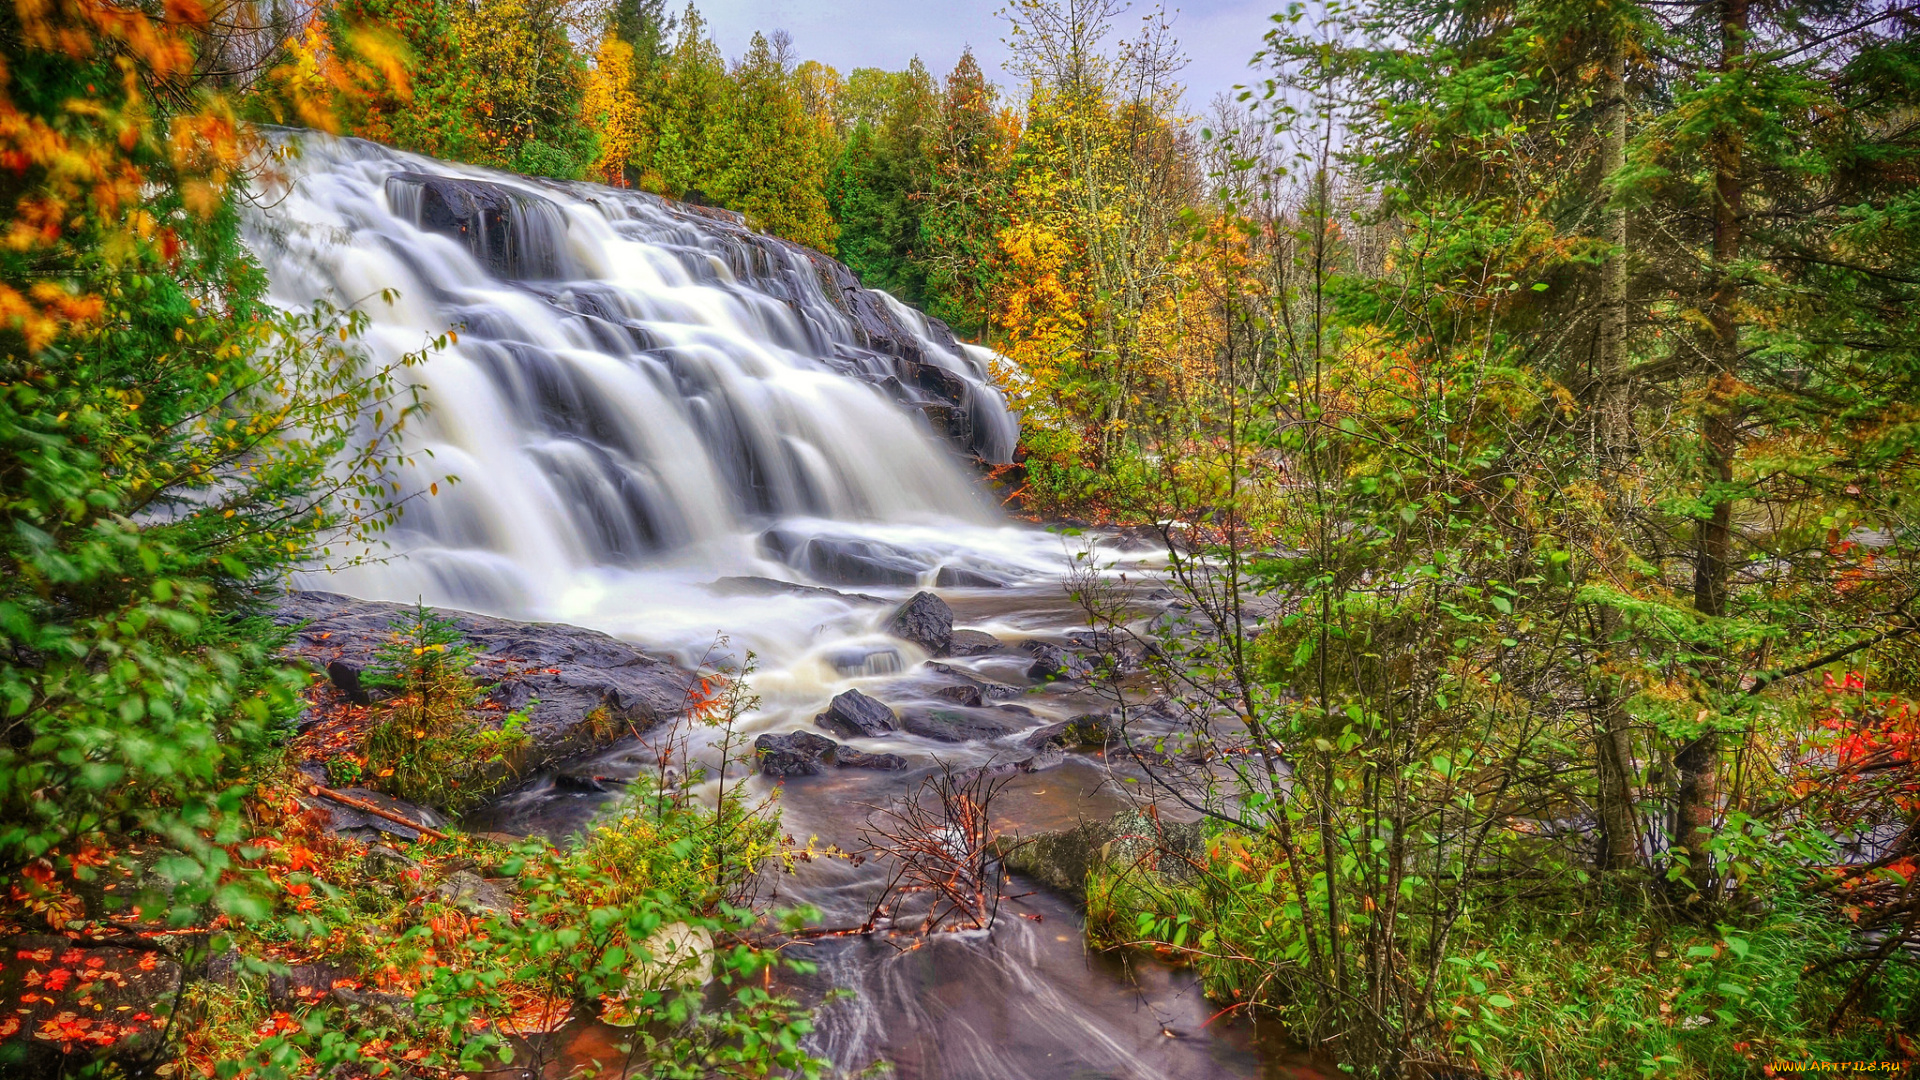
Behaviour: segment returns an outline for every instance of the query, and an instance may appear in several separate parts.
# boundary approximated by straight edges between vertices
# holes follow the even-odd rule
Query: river
[[[370,356],[389,363],[453,327],[459,339],[405,373],[429,407],[405,435],[416,463],[386,477],[411,500],[401,521],[359,565],[304,574],[301,585],[357,596],[594,627],[695,664],[754,662],[759,705],[740,725],[747,736],[808,729],[832,696],[854,687],[901,710],[954,704],[936,692],[968,677],[1019,691],[1016,710],[992,709],[1005,734],[957,741],[903,732],[849,741],[865,752],[901,754],[910,768],[748,781],[762,797],[777,796],[789,834],[853,849],[871,807],[907,797],[941,763],[962,769],[1015,757],[1023,730],[1110,706],[1076,685],[1034,685],[1022,641],[1060,642],[1086,621],[1060,585],[1073,558],[1084,550],[1109,570],[1148,568],[1151,558],[1010,521],[978,482],[978,465],[1008,461],[1018,434],[992,369],[1003,362],[886,296],[861,290],[838,264],[750,231],[734,216],[618,189],[507,176],[324,136],[286,137],[299,151],[247,217],[248,240],[268,267],[275,301],[300,308],[322,299],[367,312]],[[922,943],[889,936],[823,939],[801,947],[820,967],[799,991],[852,990],[823,1009],[812,1049],[851,1074],[882,1059],[913,1080],[1002,1080],[1009,1077],[1224,1078],[1322,1076],[1206,1002],[1186,971],[1085,949],[1080,915],[1069,901],[1018,884],[991,932],[938,935]],[[1011,831],[1054,828],[1110,814],[1137,799],[1138,777],[1083,752],[1046,771],[1016,774],[995,804],[997,825]],[[777,880],[774,901],[814,905],[826,926],[863,920],[885,878],[881,865],[823,858]],[[894,605],[926,587],[951,604],[955,625],[993,635],[1005,648],[940,661],[883,629]],[[536,785],[491,810],[497,824],[559,836],[586,826],[609,797]],[[628,743],[589,765],[610,777],[645,768],[652,750]],[[566,1052],[575,1065],[607,1053],[607,1032],[571,1031]]]

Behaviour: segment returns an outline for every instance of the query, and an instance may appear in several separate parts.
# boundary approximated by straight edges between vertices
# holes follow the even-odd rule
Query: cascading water
[[[453,328],[458,341],[411,370],[429,410],[406,434],[417,465],[389,478],[411,496],[451,473],[459,482],[413,500],[376,562],[305,576],[303,585],[357,596],[583,624],[697,661],[720,631],[761,658],[749,734],[807,727],[829,697],[856,685],[896,703],[946,701],[937,680],[958,677],[881,629],[887,600],[938,587],[963,623],[1012,640],[1060,632],[1081,620],[1058,586],[1064,553],[1057,537],[1005,521],[967,476],[965,459],[1008,460],[1018,429],[989,373],[996,359],[890,297],[862,289],[843,265],[748,229],[736,215],[600,186],[519,178],[431,160],[361,142],[302,135],[285,184],[249,216],[249,235],[281,303],[356,305],[371,317],[366,348],[388,362]],[[814,1048],[852,1071],[884,1056],[912,1078],[1251,1076],[1253,1056],[1197,1030],[1206,1010],[1187,981],[1156,968],[1127,978],[1082,954],[1076,913],[1064,901],[1037,897],[986,935],[951,935],[907,954],[880,940],[821,941],[822,980],[855,993],[825,1014]],[[845,773],[788,785],[782,803],[789,831],[854,847],[865,805],[905,797],[937,761],[964,768],[1004,757],[1021,735],[935,740],[903,731],[860,741],[862,749],[907,757],[908,771]],[[1022,820],[1056,825],[1119,806],[1109,767],[1072,758],[1008,794]],[[834,923],[858,923],[872,903],[880,871],[827,859],[781,886]],[[523,828],[578,824],[596,803],[530,792],[509,808]],[[1105,705],[1054,686],[1009,712],[1031,727]],[[1009,686],[1027,684],[1025,656],[951,662]],[[591,765],[597,774],[639,769],[641,754],[617,748]]]
[[[452,328],[458,340],[414,372],[429,408],[407,440],[418,463],[392,479],[410,495],[451,473],[459,482],[411,503],[387,546],[405,557],[328,576],[326,586],[364,596],[429,602],[508,615],[562,618],[636,632],[623,618],[634,598],[714,575],[810,572],[839,584],[900,584],[921,576],[1001,574],[1034,568],[1032,545],[1003,527],[964,476],[958,453],[1006,461],[1017,429],[986,369],[992,357],[888,298],[860,290],[836,263],[747,229],[734,216],[618,189],[505,176],[406,155],[357,141],[307,137],[291,170],[291,189],[254,216],[250,230],[281,302],[357,304],[373,321],[365,344],[386,361]],[[649,628],[653,644],[686,646],[670,623]]]

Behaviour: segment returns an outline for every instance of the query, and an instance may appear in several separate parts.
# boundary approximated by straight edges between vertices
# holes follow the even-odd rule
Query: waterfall
[[[887,295],[862,289],[845,267],[813,251],[751,230],[738,215],[623,189],[512,176],[423,158],[357,140],[287,134],[297,151],[246,221],[249,242],[268,269],[274,301],[296,307],[321,299],[362,309],[372,321],[364,343],[375,361],[390,362],[452,328],[458,339],[404,376],[416,381],[429,410],[405,435],[415,463],[388,477],[409,499],[404,516],[365,565],[303,576],[301,584],[373,598],[434,603],[495,614],[580,621],[671,648],[723,627],[803,649],[820,624],[825,593],[713,587],[719,579],[743,576],[830,587],[994,586],[1058,567],[1058,548],[1004,522],[966,470],[1010,458],[1018,428],[989,372],[997,358]]]

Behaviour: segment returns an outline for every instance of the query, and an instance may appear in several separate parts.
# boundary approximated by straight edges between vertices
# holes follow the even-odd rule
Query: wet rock
[[[762,535],[760,545],[764,551],[793,568],[819,581],[844,585],[890,585],[903,586],[916,584],[928,566],[910,551],[875,541],[856,538],[823,536],[806,537],[788,530],[775,528]]]
[[[978,690],[984,699],[1001,700],[1022,697],[1026,692],[1022,688],[982,678],[963,668],[941,663],[928,663],[927,670],[945,676],[955,683],[970,686]]]
[[[1019,646],[1021,651],[1033,657],[1034,661],[1027,671],[1028,677],[1038,682],[1062,680],[1069,681],[1081,681],[1093,675],[1093,667],[1083,656],[1046,642],[1028,641]]]
[[[953,633],[953,618],[951,608],[935,594],[924,591],[917,593],[893,613],[887,624],[887,633],[918,645],[931,656],[944,656],[949,654]]]
[[[402,171],[386,179],[387,194],[404,217],[409,217],[423,230],[443,234],[465,245],[480,263],[497,277],[528,280],[552,279],[561,277],[565,222],[556,204],[540,196],[504,184]]]
[[[815,724],[844,737],[877,737],[896,730],[899,720],[891,708],[855,689],[849,689],[832,699],[827,710],[815,717]]]
[[[952,632],[949,649],[951,655],[957,657],[967,657],[992,654],[1005,651],[1006,647],[999,639],[990,634],[981,631],[966,629],[957,629]]]
[[[511,913],[513,904],[512,894],[503,881],[486,879],[469,870],[456,870],[445,878],[435,889],[435,896],[441,901],[452,904],[471,914],[503,916]]]
[[[1197,861],[1205,854],[1201,822],[1173,822],[1150,810],[1126,809],[1109,819],[1085,821],[1071,828],[995,840],[995,846],[1005,868],[1040,885],[1077,896],[1083,892],[1088,874],[1099,865],[1118,865],[1159,872],[1181,880],[1191,875],[1190,860]]]
[[[952,703],[970,707],[981,707],[984,702],[982,688],[976,684],[966,683],[959,683],[940,687],[933,692],[935,696]]]
[[[993,740],[1013,734],[1029,726],[1031,712],[1016,707],[976,708],[957,706],[952,708],[915,708],[902,711],[902,726],[907,732],[932,740],[950,743]]]
[[[60,936],[23,934],[9,937],[0,970],[0,1002],[6,1002],[5,1019],[17,1021],[18,1036],[0,1039],[0,1074],[27,1077],[83,1074],[90,1059],[133,1059],[160,1051],[169,1011],[175,1002],[183,974],[182,966],[154,950],[88,945]],[[72,1053],[61,1054],[61,1043],[31,1037],[58,1018],[85,1037],[70,1042]],[[64,978],[49,976],[64,969]]]
[[[370,704],[372,700],[370,692],[363,686],[361,681],[362,669],[360,665],[343,660],[333,660],[326,665],[326,672],[331,683],[338,689],[353,703],[363,705]]]
[[[993,777],[1035,773],[1056,767],[1065,761],[1065,753],[1057,747],[1049,745],[1021,758],[992,762],[973,772],[973,776],[982,773]]]
[[[514,709],[528,709],[525,731],[531,742],[518,766],[524,774],[599,748],[632,731],[643,731],[684,712],[694,674],[603,633],[562,624],[524,623],[435,608],[434,614],[450,620],[483,654],[469,674],[483,683],[493,683],[487,700],[500,708],[490,714],[502,718]],[[391,623],[408,615],[410,607],[319,592],[296,592],[275,599],[273,619],[279,625],[300,627],[285,652],[320,667],[338,661],[363,671],[376,649],[388,639]]]
[[[1103,748],[1113,733],[1106,717],[1098,714],[1086,714],[1067,721],[1048,725],[1031,733],[1022,741],[1025,746],[1035,750],[1051,747],[1058,749]]]
[[[910,763],[900,755],[889,753],[870,753],[858,751],[843,745],[836,748],[830,756],[831,763],[840,768],[853,768],[886,771],[896,771],[906,769]]]
[[[763,734],[753,743],[761,774],[771,777],[817,775],[825,771],[824,755],[836,748],[838,744],[822,736],[809,732],[793,732],[779,735]]]
[[[851,749],[812,732],[798,731],[781,734],[762,734],[754,743],[755,755],[763,775],[778,778],[823,774],[827,767],[894,770],[907,768],[907,760],[896,754],[870,754]]]
[[[976,569],[960,566],[947,565],[940,568],[935,579],[936,586],[946,588],[1006,588],[1009,581]]]
[[[412,843],[420,838],[420,831],[318,795],[306,797],[308,804],[328,814],[328,831],[350,838],[376,843],[391,835]],[[339,793],[371,804],[427,828],[442,829],[448,820],[435,811],[364,787],[339,788]]]

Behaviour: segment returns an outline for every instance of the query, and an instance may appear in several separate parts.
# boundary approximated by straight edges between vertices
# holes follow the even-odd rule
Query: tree
[[[19,238],[0,259],[0,562],[0,871],[69,857],[100,834],[146,829],[199,859],[170,872],[233,905],[246,890],[221,878],[228,854],[207,842],[236,835],[237,768],[291,713],[298,679],[271,662],[272,635],[251,622],[254,591],[322,554],[339,529],[377,530],[396,513],[377,474],[395,461],[393,438],[411,403],[389,399],[388,372],[367,366],[350,344],[365,316],[276,310],[265,303],[265,276],[239,243],[236,195],[250,181],[243,164],[261,149],[226,100],[194,75],[192,11],[158,16],[90,1],[0,15],[10,51],[0,108],[13,177],[0,201]]]
[[[747,52],[733,69],[721,151],[725,156],[709,189],[725,205],[746,214],[751,222],[786,238],[832,255],[838,229],[830,215],[825,190],[833,149],[829,135],[806,110],[789,69],[762,34],[755,33]]]
[[[658,178],[659,189],[677,195],[716,188],[714,180],[722,168],[721,127],[727,117],[729,89],[725,62],[716,45],[706,36],[705,22],[690,4],[679,20],[679,36],[662,73],[657,112],[657,141],[645,173]]]
[[[916,58],[904,71],[892,74],[865,69],[853,71],[841,100],[843,116],[851,128],[829,178],[828,201],[839,227],[838,254],[868,287],[886,289],[910,303],[925,304],[925,262],[920,253],[923,209],[932,180],[933,153],[939,120],[939,107],[931,76]]]
[[[933,177],[921,214],[920,260],[924,268],[928,310],[965,334],[981,337],[989,325],[997,283],[997,233],[1005,226],[1006,186],[1010,178],[1011,153],[1018,140],[1018,118],[996,108],[996,93],[967,49],[946,78],[940,105],[941,128],[933,147]]]

